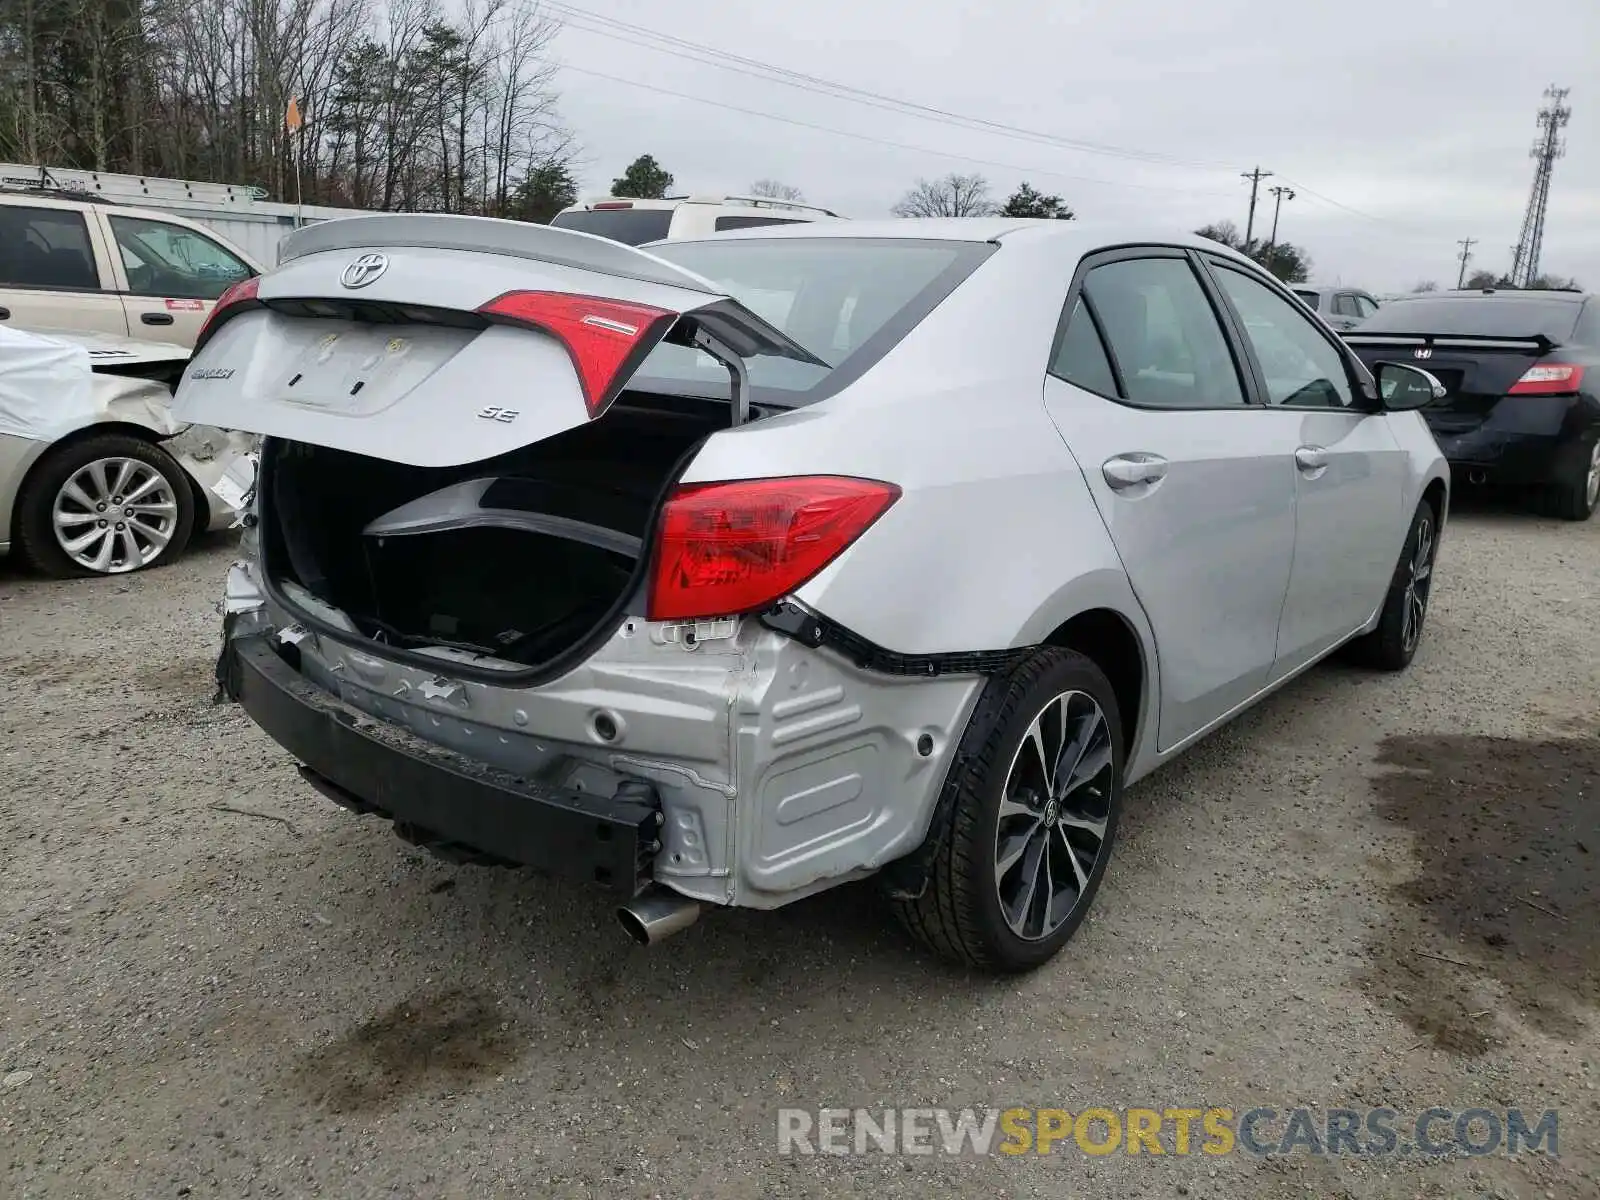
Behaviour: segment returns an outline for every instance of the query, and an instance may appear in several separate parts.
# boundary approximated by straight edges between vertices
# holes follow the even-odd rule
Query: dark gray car
[[[1294,288],[1295,294],[1335,329],[1342,330],[1353,328],[1375,312],[1381,304],[1369,293],[1361,289],[1339,286],[1302,285]]]

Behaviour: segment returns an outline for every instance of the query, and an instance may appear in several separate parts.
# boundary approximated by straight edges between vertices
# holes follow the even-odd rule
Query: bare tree
[[[801,203],[805,199],[803,191],[797,187],[780,182],[776,180],[763,178],[752,183],[749,188],[749,195]]]
[[[559,22],[532,0],[289,0],[0,0],[0,158],[46,166],[134,172],[261,186],[276,198],[292,199],[298,189],[309,203],[502,213],[530,172],[546,177],[570,161],[575,149],[559,118],[551,44]],[[292,100],[303,117],[299,131],[287,130],[284,115]]]
[[[980,174],[963,175],[952,173],[937,180],[919,179],[915,187],[891,208],[895,215],[902,217],[972,217],[994,215],[999,209],[989,198],[989,184]]]

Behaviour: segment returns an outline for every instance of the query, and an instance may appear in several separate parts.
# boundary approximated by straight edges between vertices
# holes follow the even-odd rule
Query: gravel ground
[[[1494,509],[1460,513],[1448,533],[1428,633],[1413,669],[1395,678],[1324,666],[1130,792],[1118,856],[1092,916],[1065,954],[1032,977],[998,983],[939,966],[906,943],[867,887],[847,888],[776,914],[720,913],[652,952],[631,947],[595,894],[522,874],[441,865],[303,787],[284,755],[231,707],[211,707],[217,593],[231,545],[213,540],[174,566],[132,578],[49,584],[0,571],[0,1196],[874,1196],[1591,1197],[1599,1195],[1600,932],[1600,519],[1580,528]],[[1363,1106],[1560,1109],[1562,1155],[1454,1159],[1135,1155],[960,1158],[778,1156],[778,1107],[884,1106]]]

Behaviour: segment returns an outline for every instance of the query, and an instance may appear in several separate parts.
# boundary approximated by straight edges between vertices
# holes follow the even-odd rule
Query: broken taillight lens
[[[667,500],[661,515],[647,611],[650,620],[705,619],[762,610],[811,579],[863,534],[902,494],[894,484],[832,475],[679,485]]]
[[[217,299],[202,325],[195,342],[194,353],[198,353],[199,349],[223,322],[245,305],[254,305],[257,301],[261,278],[257,276],[252,276],[228,287]]]
[[[1584,376],[1584,366],[1572,364],[1548,363],[1529,367],[1509,390],[1509,395],[1565,394],[1578,391]]]
[[[567,351],[577,373],[591,419],[604,410],[643,359],[665,335],[678,314],[656,307],[595,297],[559,293],[521,291],[504,294],[478,309],[480,315],[535,328],[557,339]]]

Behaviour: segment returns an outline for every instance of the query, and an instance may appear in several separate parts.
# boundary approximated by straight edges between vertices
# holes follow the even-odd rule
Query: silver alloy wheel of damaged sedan
[[[1060,929],[1088,889],[1088,881],[1106,844],[1113,759],[1110,728],[1098,703],[1088,693],[1073,690],[1054,697],[1034,719],[1017,750],[1007,776],[996,829],[995,883],[1004,917],[1016,936],[1031,941],[1046,938]]]
[[[97,573],[125,573],[151,564],[167,550],[178,525],[178,503],[173,484],[152,465],[129,457],[97,458],[74,473],[58,490],[52,508],[52,521],[58,546],[76,565]]]

